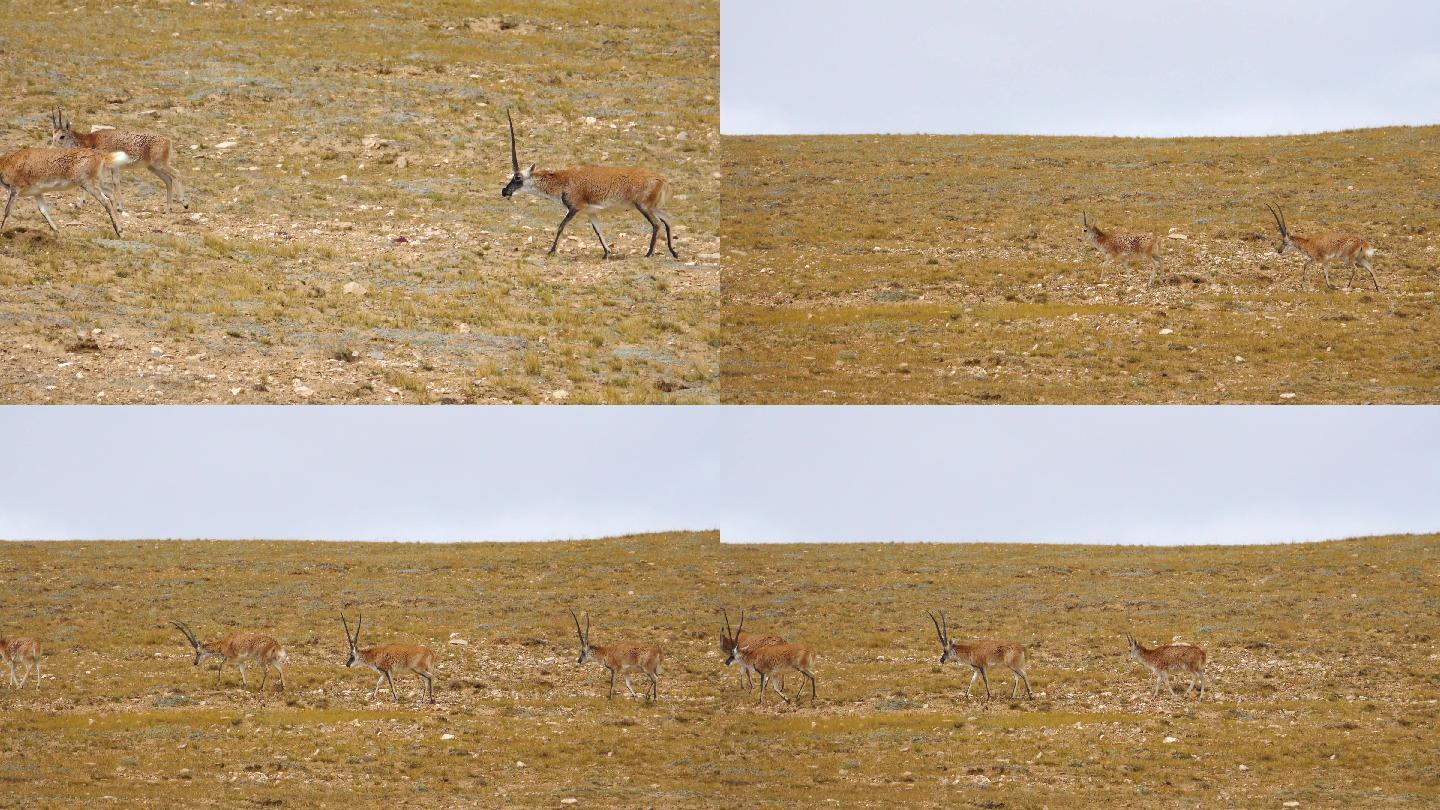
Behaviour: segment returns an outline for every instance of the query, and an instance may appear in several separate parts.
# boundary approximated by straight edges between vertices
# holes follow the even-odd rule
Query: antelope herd
[[[117,238],[122,234],[115,212],[124,210],[120,190],[120,170],[130,166],[143,166],[162,180],[166,190],[166,214],[177,200],[185,210],[190,208],[179,172],[171,165],[172,141],[157,133],[110,127],[94,127],[89,133],[78,132],[60,109],[51,112],[50,148],[22,148],[0,158],[0,186],[7,194],[2,230],[18,197],[32,198],[45,221],[58,236],[59,230],[52,218],[44,194],[78,187],[96,199],[108,214]],[[667,250],[673,258],[680,258],[673,245],[671,219],[663,208],[670,198],[670,186],[665,177],[645,168],[590,165],[539,171],[534,163],[521,170],[513,120],[507,108],[513,175],[501,193],[507,199],[526,193],[555,201],[567,208],[548,253],[554,256],[566,226],[577,215],[584,214],[601,244],[604,260],[613,254],[600,225],[599,214],[609,208],[635,208],[653,228],[646,257],[653,257],[663,224]],[[103,178],[109,175],[109,191]]]
[[[719,639],[725,667],[738,665],[745,674],[747,692],[754,686],[749,673],[759,676],[759,705],[764,705],[767,685],[787,703],[799,703],[808,684],[812,706],[819,697],[814,669],[818,653],[808,645],[788,642],[780,636],[745,633],[745,612],[732,632],[727,611],[722,611],[724,619]],[[1026,645],[1000,640],[956,641],[951,638],[944,610],[937,615],[927,611],[941,644],[940,666],[953,662],[970,667],[972,673],[964,696],[971,699],[976,680],[982,681],[987,701],[992,698],[988,670],[1001,666],[1012,673],[1011,699],[1034,697],[1028,677]],[[368,699],[374,701],[382,685],[388,685],[393,700],[400,702],[393,677],[409,672],[424,681],[426,702],[434,703],[435,651],[422,645],[393,643],[361,647],[363,613],[358,615],[353,634],[345,614],[340,614],[348,651],[344,668],[366,667],[379,675]],[[240,669],[242,688],[248,689],[246,666],[260,666],[263,675],[256,692],[263,692],[269,669],[277,671],[279,691],[284,691],[288,653],[272,636],[237,631],[210,642],[202,642],[186,623],[171,619],[193,651],[193,665],[199,667],[211,658],[218,661],[216,685],[221,686],[224,666],[232,662]],[[608,699],[613,699],[618,676],[632,699],[642,697],[632,688],[631,677],[637,674],[647,678],[644,699],[656,702],[664,652],[658,645],[628,642],[599,645],[591,643],[589,614],[582,616],[570,611],[580,646],[576,665],[597,662],[609,675]],[[1127,658],[1145,667],[1155,678],[1153,695],[1159,697],[1162,686],[1174,697],[1170,674],[1184,674],[1191,680],[1185,698],[1198,690],[1198,699],[1203,699],[1206,691],[1206,651],[1190,644],[1171,644],[1148,648],[1127,634]],[[37,690],[41,679],[41,644],[35,637],[0,638],[0,661],[8,665],[10,687],[21,690],[33,674]],[[794,672],[804,679],[792,696],[786,694],[780,676]],[[17,668],[24,666],[24,675],[17,679]]]

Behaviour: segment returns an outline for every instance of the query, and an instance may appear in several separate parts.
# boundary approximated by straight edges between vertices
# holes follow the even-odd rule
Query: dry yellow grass
[[[722,398],[725,402],[846,403],[1411,403],[1440,401],[1440,250],[1436,241],[1439,127],[1367,130],[1301,137],[1162,139],[999,137],[725,137]],[[1347,230],[1372,240],[1380,252],[1374,261],[1382,290],[1325,291],[1316,280],[1299,289],[1300,257],[1275,255],[1280,239],[1262,202],[1281,200],[1295,231]],[[1102,270],[1099,252],[1082,241],[1081,211],[1102,227],[1164,236],[1164,273],[1154,288],[1146,285],[1149,268]]]
[[[163,215],[161,185],[144,170],[126,174],[124,240],[104,239],[103,213],[74,194],[52,195],[63,236],[52,238],[30,202],[19,204],[0,240],[0,402],[708,402],[716,400],[718,253],[718,3],[599,0],[365,4],[338,0],[292,4],[141,1],[123,6],[95,3],[38,6],[9,17],[0,38],[0,70],[9,78],[0,152],[48,140],[48,110],[62,105],[80,128],[103,124],[149,129],[171,135],[193,209]],[[678,260],[643,257],[650,229],[635,211],[606,219],[619,258],[606,263],[585,224],[570,228],[557,257],[544,256],[564,209],[534,198],[506,201],[499,194],[510,173],[505,107],[514,106],[522,159],[553,167],[590,162],[644,165],[671,179]]]
[[[1161,806],[1433,806],[1440,798],[1440,773],[1429,754],[1440,709],[1440,660],[1434,652],[1439,536],[1405,536],[1291,546],[1170,548],[992,545],[721,546],[713,532],[549,544],[379,545],[262,542],[24,543],[3,545],[4,633],[31,633],[46,639],[46,678],[41,691],[1,691],[0,777],[7,800],[30,804],[223,805],[560,806],[769,806],[805,804],[1026,807]],[[817,647],[818,705],[755,707],[736,670],[723,668],[718,645],[720,607],[749,609],[747,626]],[[205,637],[240,628],[271,633],[291,651],[290,692],[255,695],[197,670],[170,616],[180,616]],[[1006,637],[1028,645],[1036,700],[965,700],[965,671],[938,665],[939,647],[924,610],[946,608],[955,638]],[[345,668],[339,609],[366,609],[366,640],[423,642],[438,651],[437,706],[419,705],[415,679],[401,679],[402,703],[366,701],[374,676]],[[605,677],[593,664],[578,668],[568,606],[592,610],[594,642],[657,642],[667,651],[658,704],[604,699]],[[1153,698],[1146,672],[1123,659],[1126,632],[1153,644],[1179,637],[1208,649],[1212,694],[1204,701]]]

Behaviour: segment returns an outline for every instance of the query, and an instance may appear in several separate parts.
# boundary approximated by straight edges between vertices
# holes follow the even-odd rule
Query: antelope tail
[[[134,158],[124,151],[115,151],[107,154],[104,159],[104,166],[107,168],[116,168],[125,166],[135,162]]]

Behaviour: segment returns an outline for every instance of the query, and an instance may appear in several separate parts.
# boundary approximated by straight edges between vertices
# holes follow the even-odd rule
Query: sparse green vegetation
[[[389,371],[417,376],[435,402],[552,401],[555,389],[592,401],[689,403],[716,401],[719,255],[718,2],[603,1],[383,4],[328,0],[290,6],[142,1],[122,8],[84,2],[12,15],[0,36],[0,60],[14,101],[0,117],[0,153],[43,142],[50,109],[62,105],[80,128],[108,123],[168,133],[193,206],[164,215],[162,188],[147,171],[126,174],[124,239],[107,239],[104,214],[77,194],[51,195],[62,237],[52,238],[29,202],[16,206],[0,244],[0,402],[414,402],[390,392]],[[619,258],[605,263],[584,222],[571,226],[556,258],[544,255],[564,209],[533,198],[502,200],[499,192],[510,172],[504,108],[515,108],[522,158],[549,167],[591,162],[645,164],[671,179],[679,260],[643,257],[650,229],[635,212],[616,212],[606,223]],[[64,354],[83,322],[99,348],[79,358]],[[628,371],[622,386],[605,369],[612,359]],[[570,368],[551,359],[570,352],[587,362]],[[639,345],[647,351],[615,357],[619,344]],[[685,377],[697,365],[709,372],[699,381]]]
[[[1239,806],[1433,806],[1440,798],[1440,774],[1428,755],[1440,709],[1440,663],[1433,651],[1440,598],[1440,536],[1407,536],[1285,546],[1160,548],[1016,545],[720,545],[714,532],[547,544],[374,544],[275,542],[6,543],[0,561],[6,599],[0,632],[38,634],[47,648],[43,689],[1,692],[0,774],[8,800],[30,804],[184,804],[393,805],[398,797],[421,804],[631,806],[770,805],[1068,807]],[[738,671],[723,668],[718,643],[720,607],[748,610],[747,626],[816,646],[819,704],[757,708]],[[939,646],[924,610],[946,608],[954,638],[1004,637],[1027,644],[1035,700],[965,699],[966,671],[938,665]],[[198,671],[170,616],[181,616],[203,636],[241,628],[274,634],[290,650],[289,692],[244,693],[235,672],[217,689],[212,671]],[[345,668],[339,610],[365,608],[367,640],[424,643],[437,651],[436,707],[421,705],[416,679],[400,680],[401,703],[367,701],[374,675]],[[605,699],[606,677],[591,664],[580,668],[568,607],[592,611],[594,641],[653,641],[666,649],[658,704]],[[1152,644],[1180,638],[1208,650],[1212,694],[1204,702],[1150,697],[1149,675],[1123,657],[1127,631]],[[1009,675],[996,672],[991,687],[1006,691]]]
[[[1440,209],[1434,190],[1440,126],[1353,131],[1300,137],[1157,139],[966,136],[725,137],[722,400],[734,403],[1440,403],[1440,248],[1433,233]],[[1381,292],[1298,287],[1301,258],[1275,255],[1280,240],[1263,202],[1281,200],[1296,232],[1339,229],[1374,241]],[[1081,239],[1081,211],[1102,227],[1164,236],[1164,275],[1148,288],[1148,268],[1102,268],[1099,252]]]

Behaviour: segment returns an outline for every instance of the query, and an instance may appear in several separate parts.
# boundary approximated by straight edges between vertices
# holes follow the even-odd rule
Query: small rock
[[[1178,742],[1178,739],[1172,736],[1168,736],[1163,739],[1164,744],[1172,744]]]
[[[1297,807],[1301,805],[1298,801],[1290,800],[1292,801],[1287,801],[1283,803],[1283,807]]]
[[[1174,330],[1170,328],[1164,328],[1159,331],[1159,335],[1170,335],[1174,333]]]
[[[568,390],[562,389],[557,389],[550,393],[550,398],[557,400],[564,400],[568,398],[569,394]]]
[[[448,733],[446,733],[441,735],[440,739],[443,741],[446,741],[455,739],[455,735]]]
[[[342,291],[346,294],[361,296],[365,295],[368,291],[368,286],[363,283],[354,281],[351,281],[342,286]]]
[[[578,802],[577,798],[569,797],[561,800],[561,804],[570,805],[575,804]]]
[[[1241,363],[1245,362],[1245,357],[1237,355],[1234,358],[1234,362]]]
[[[1292,392],[1287,392],[1280,394],[1280,399],[1287,399],[1287,400],[1296,398],[1296,394]]]
[[[237,396],[241,393],[243,389],[238,387],[229,389],[231,396]]]
[[[215,145],[215,148],[222,150],[232,148],[238,145],[237,141],[230,140],[221,142]]]
[[[1239,770],[1243,772],[1249,770],[1247,765],[1241,764],[1238,767]]]
[[[314,391],[297,378],[293,380],[293,390],[298,396],[305,397],[309,397],[314,394]]]

